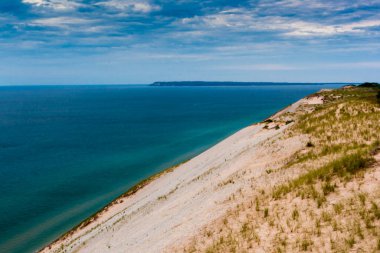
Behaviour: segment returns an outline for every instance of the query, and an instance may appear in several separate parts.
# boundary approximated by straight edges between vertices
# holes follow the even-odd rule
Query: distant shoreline
[[[187,87],[191,86],[192,87],[210,87],[233,86],[233,87],[240,86],[258,86],[279,85],[329,85],[333,84],[352,85],[357,83],[336,82],[316,83],[305,83],[307,82],[302,83],[280,82],[233,82],[213,81],[209,82],[205,81],[170,81],[166,82],[155,82],[149,85],[152,86],[178,86]]]
[[[230,87],[249,86],[271,86],[292,85],[296,86],[309,85],[357,85],[363,82],[309,82],[249,82],[217,81],[158,81],[151,83],[136,83],[138,84],[129,83],[93,84],[0,84],[0,88],[37,88],[72,87],[82,87],[115,86],[132,86],[141,87],[152,86],[163,87],[167,86],[188,87],[194,86],[195,87],[225,87],[232,86]]]

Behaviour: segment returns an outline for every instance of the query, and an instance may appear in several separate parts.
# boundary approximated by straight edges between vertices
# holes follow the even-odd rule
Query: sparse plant
[[[299,213],[297,209],[294,209],[292,213],[292,218],[293,220],[297,220],[299,217]]]
[[[372,204],[371,207],[371,211],[373,212],[374,216],[376,219],[380,219],[380,210],[375,202],[370,203]]]
[[[264,211],[264,218],[267,218],[269,213],[269,212],[268,208],[265,208]]]
[[[351,248],[352,248],[355,243],[355,238],[352,236],[351,236],[345,240],[347,245]]]
[[[330,213],[323,211],[321,217],[324,222],[330,222],[332,221],[332,217],[331,217]]]
[[[362,193],[358,195],[361,205],[363,205],[364,207],[366,199],[366,198],[365,194]]]
[[[324,183],[322,187],[322,192],[323,190],[324,195],[328,195],[329,193],[334,192],[336,185],[330,184],[330,182],[325,182],[327,183]]]
[[[255,210],[258,211],[260,210],[259,201],[257,197],[255,200]]]
[[[335,213],[339,215],[339,213],[340,215],[343,209],[343,204],[339,203],[337,204],[336,204],[333,206],[334,208]]]
[[[311,240],[306,238],[304,238],[301,243],[301,250],[304,251],[308,251],[309,247],[313,244]]]

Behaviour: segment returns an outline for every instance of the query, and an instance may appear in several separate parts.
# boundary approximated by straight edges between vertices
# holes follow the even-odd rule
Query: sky
[[[0,85],[59,84],[146,84],[156,81],[202,80],[207,81],[334,82],[347,82],[380,81],[380,0],[248,0],[244,1],[234,0],[197,1],[187,0],[0,0]]]

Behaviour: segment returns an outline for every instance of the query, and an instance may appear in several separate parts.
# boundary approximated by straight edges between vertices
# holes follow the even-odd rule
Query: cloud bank
[[[205,61],[205,68],[220,64],[216,61],[225,61],[232,65],[243,60],[244,66],[255,66],[254,71],[294,71],[294,65],[302,65],[309,60],[322,61],[321,56],[326,56],[325,61],[342,65],[346,61],[374,62],[379,53],[380,43],[380,0],[355,1],[349,0],[243,0],[233,1],[217,0],[213,1],[131,0],[1,0],[0,5],[0,48],[4,57],[29,57],[36,60],[45,57],[61,58],[70,57],[79,61],[90,55],[107,57],[111,55],[126,62],[138,64],[150,57],[155,61],[162,58],[172,62],[181,60],[189,64],[193,61]],[[36,57],[37,50],[41,56]],[[115,63],[119,60],[112,59]]]

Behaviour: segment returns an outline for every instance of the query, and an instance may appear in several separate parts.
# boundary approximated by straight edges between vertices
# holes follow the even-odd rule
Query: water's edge
[[[249,125],[241,128],[214,144],[204,150],[200,151],[195,154],[190,158],[176,164],[176,165],[169,167],[150,176],[142,180],[131,187],[125,192],[116,197],[110,202],[76,225],[71,229],[59,236],[53,241],[40,248],[38,252],[48,247],[61,240],[64,240],[78,229],[81,229],[91,224],[92,221],[100,214],[107,211],[107,209],[115,204],[122,198],[128,197],[133,195],[143,188],[162,176],[173,171],[178,167],[183,164],[191,160],[201,154],[210,149],[219,143],[248,127]],[[251,125],[259,124],[291,106],[292,105],[288,105],[272,114],[262,121],[258,122],[253,122]],[[314,94],[319,93],[318,92],[307,95],[293,103],[296,103],[303,99],[313,95]]]

